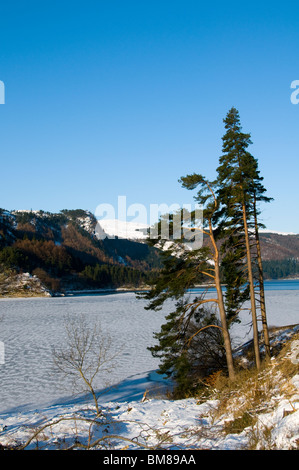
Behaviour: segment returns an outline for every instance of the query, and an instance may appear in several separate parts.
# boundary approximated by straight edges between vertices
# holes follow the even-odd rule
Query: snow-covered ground
[[[0,444],[7,446],[26,445],[26,449],[62,449],[82,446],[105,450],[153,450],[160,449],[172,451],[176,450],[247,450],[254,443],[255,449],[270,450],[291,450],[298,449],[299,437],[299,375],[295,375],[288,383],[288,378],[273,373],[271,378],[278,393],[268,397],[268,402],[262,404],[264,408],[258,415],[258,422],[251,426],[247,426],[242,432],[224,432],[225,423],[232,418],[232,413],[219,414],[218,410],[219,402],[217,398],[201,402],[194,398],[175,400],[159,397],[159,390],[149,392],[149,398],[143,394],[149,387],[150,375],[155,385],[155,372],[134,375],[125,380],[115,388],[110,390],[99,399],[102,414],[96,419],[94,403],[87,397],[69,401],[62,401],[54,405],[31,410],[25,410],[13,413],[1,413],[0,418]],[[283,381],[294,388],[292,393],[281,394],[280,386]],[[297,341],[297,349],[293,351],[297,357],[299,350],[299,341]],[[242,401],[242,397],[237,396],[235,404]]]
[[[110,442],[113,448],[139,448],[140,443],[151,448],[161,443],[164,448],[175,448],[240,449],[248,443],[247,433],[223,435],[220,430],[223,423],[221,416],[215,421],[214,412],[218,404],[217,399],[201,403],[194,399],[174,401],[166,399],[163,393],[168,386],[155,372],[159,364],[146,348],[153,344],[153,332],[159,331],[170,305],[162,312],[148,312],[143,309],[143,300],[136,300],[134,293],[116,294],[117,295],[29,299],[6,299],[0,301],[0,339],[5,345],[5,361],[0,366],[1,399],[0,404],[0,441],[2,445],[25,442],[37,427],[51,422],[60,421],[53,427],[46,427],[39,437],[40,445],[51,448],[68,445],[76,439],[86,444],[89,437],[91,442],[104,437],[103,445],[111,434],[123,436]],[[98,399],[104,411],[98,423],[90,423],[95,418],[93,401],[88,397],[74,396],[68,381],[57,383],[52,364],[51,348],[61,344],[65,337],[64,323],[65,315],[84,313],[90,321],[100,320],[103,331],[107,331],[121,351],[117,365],[109,375],[102,377],[96,388],[105,392]],[[272,435],[277,448],[287,449],[299,443],[299,390],[297,396],[288,397],[277,394],[275,408],[271,407],[259,417],[273,427]],[[291,291],[268,291],[266,295],[268,310],[269,325],[288,325],[298,323],[299,290]],[[243,330],[236,331],[239,343],[248,340],[248,326],[242,326]],[[299,376],[292,382],[299,388]],[[134,444],[123,439],[134,440]],[[107,382],[111,386],[107,392]],[[148,391],[144,400],[144,391]]]

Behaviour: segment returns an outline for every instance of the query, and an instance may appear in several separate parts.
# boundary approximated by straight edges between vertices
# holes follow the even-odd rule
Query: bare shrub
[[[53,358],[55,367],[67,377],[71,378],[74,386],[81,391],[87,391],[91,393],[96,407],[97,415],[101,414],[100,413],[97,396],[94,386],[95,378],[101,373],[106,373],[110,371],[114,364],[114,360],[119,352],[113,351],[112,342],[110,336],[102,331],[100,323],[96,321],[93,325],[89,325],[84,315],[74,316],[68,315],[65,320],[66,342],[60,349],[53,349]]]

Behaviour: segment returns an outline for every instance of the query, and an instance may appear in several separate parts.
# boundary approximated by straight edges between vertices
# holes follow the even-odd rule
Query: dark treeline
[[[127,286],[138,287],[145,284],[154,277],[154,274],[149,272],[144,272],[124,266],[112,265],[101,265],[97,264],[96,266],[86,266],[84,270],[82,271],[81,276],[85,279],[89,280],[92,285],[99,287],[110,287],[108,286],[116,287]]]
[[[285,259],[281,260],[271,260],[263,261],[263,267],[264,277],[267,279],[279,279],[299,275],[299,262],[295,259]]]

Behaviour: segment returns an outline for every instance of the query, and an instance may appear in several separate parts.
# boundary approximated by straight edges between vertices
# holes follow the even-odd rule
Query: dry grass
[[[299,373],[299,364],[294,363],[290,358],[291,348],[292,343],[299,339],[299,334],[296,334],[287,342],[282,346],[276,356],[270,362],[262,364],[262,368],[258,371],[254,368],[245,369],[237,371],[236,379],[233,383],[229,379],[218,372],[212,375],[206,379],[205,383],[210,394],[210,398],[217,399],[219,404],[213,415],[213,422],[222,422],[222,429],[225,434],[241,433],[246,428],[249,436],[249,448],[256,448],[257,443],[264,442],[265,448],[271,448],[272,442],[271,438],[272,432],[271,426],[269,427],[259,425],[259,414],[272,411],[275,408],[278,397],[282,396],[289,400],[291,405],[296,390],[291,381],[292,377]]]

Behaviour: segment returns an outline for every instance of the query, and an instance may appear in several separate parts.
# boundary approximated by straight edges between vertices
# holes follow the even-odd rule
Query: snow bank
[[[129,378],[115,390],[111,390],[99,400],[103,411],[101,417],[95,420],[95,411],[91,400],[85,397],[68,403],[61,403],[37,410],[0,414],[0,443],[4,446],[13,446],[24,444],[33,434],[36,429],[46,425],[41,434],[28,445],[28,449],[63,449],[78,441],[83,445],[98,443],[94,448],[121,450],[154,449],[181,450],[185,449],[200,450],[243,450],[247,448],[253,433],[262,435],[262,431],[269,430],[268,449],[288,450],[297,448],[299,436],[299,394],[289,397],[277,397],[275,410],[259,414],[256,428],[246,428],[242,433],[228,434],[223,433],[223,417],[217,421],[214,417],[219,404],[218,400],[208,400],[202,404],[193,398],[172,401],[164,398],[142,398],[141,394],[149,385],[148,374]],[[256,447],[264,449],[265,443],[262,437]],[[299,385],[299,376],[295,376],[293,383]]]

